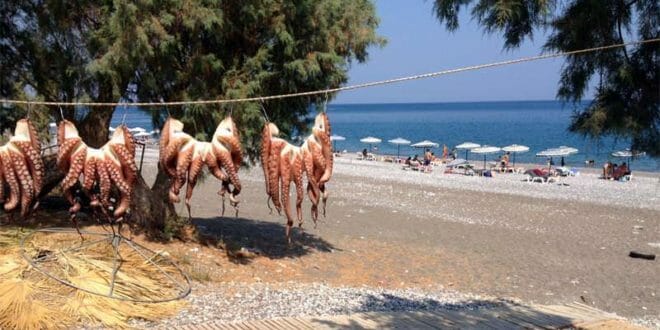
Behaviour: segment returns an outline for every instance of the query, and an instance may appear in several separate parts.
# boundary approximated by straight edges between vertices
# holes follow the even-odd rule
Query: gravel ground
[[[560,184],[553,183],[547,184],[525,182],[526,175],[518,174],[501,174],[495,173],[493,178],[452,174],[443,174],[443,167],[434,167],[433,173],[423,173],[401,170],[401,166],[388,163],[356,160],[350,157],[338,157],[334,173],[368,178],[382,182],[395,183],[403,183],[435,187],[447,189],[458,189],[476,192],[484,192],[550,199],[558,199],[639,208],[646,208],[660,211],[660,173],[646,173],[635,176],[631,182],[619,182],[598,179],[598,175],[592,169],[573,177],[559,178]]]
[[[303,284],[285,283],[276,285],[261,283],[250,284],[230,282],[215,286],[196,286],[189,299],[190,307],[181,311],[176,317],[156,323],[134,321],[133,326],[148,328],[169,328],[175,326],[205,323],[217,321],[228,322],[236,322],[284,317],[340,315],[361,312],[412,311],[422,311],[491,308],[504,303],[500,300],[486,299],[476,296],[438,288],[425,290],[413,289],[390,290],[365,287],[332,287],[321,284]]]
[[[196,287],[191,298],[191,307],[172,320],[159,325],[165,327],[173,322],[204,322],[213,320],[234,321],[280,316],[336,314],[396,307],[395,300],[415,308],[448,307],[445,303],[466,304],[479,297],[440,289],[427,290],[429,284],[475,293],[484,297],[514,297],[525,302],[548,304],[582,301],[595,307],[627,317],[641,325],[660,329],[660,288],[658,284],[659,262],[628,258],[628,252],[634,250],[657,254],[660,248],[660,182],[658,173],[636,173],[633,181],[624,183],[598,179],[595,169],[587,170],[575,177],[563,178],[563,185],[522,182],[525,175],[505,174],[484,178],[442,173],[439,166],[430,174],[400,170],[400,166],[389,163],[362,161],[341,157],[336,159],[335,174],[329,186],[328,218],[322,220],[317,230],[307,221],[304,238],[294,230],[300,249],[288,251],[283,243],[284,219],[269,213],[265,203],[262,170],[257,166],[240,172],[242,184],[240,220],[219,216],[216,180],[207,180],[197,186],[193,198],[193,215],[199,225],[213,227],[230,243],[264,251],[265,255],[246,265],[233,264],[222,257],[212,269],[220,273],[221,284]],[[146,157],[145,180],[155,179],[155,153]],[[396,299],[377,304],[387,293],[416,299]],[[304,217],[309,221],[309,203],[304,201]],[[427,295],[438,302],[429,303]],[[176,209],[185,212],[182,203]]]

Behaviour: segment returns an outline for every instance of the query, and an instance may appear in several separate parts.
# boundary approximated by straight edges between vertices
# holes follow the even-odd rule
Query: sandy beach
[[[660,250],[660,183],[657,173],[640,173],[627,183],[599,180],[594,170],[585,171],[578,176],[565,178],[558,184],[527,183],[521,174],[503,174],[485,178],[442,173],[438,166],[432,173],[402,171],[400,165],[338,157],[329,190],[331,195],[327,215],[314,229],[307,200],[303,205],[305,222],[304,231],[295,230],[293,246],[287,247],[284,241],[284,217],[269,213],[261,170],[258,166],[240,171],[243,185],[239,218],[220,217],[217,181],[209,178],[196,187],[193,199],[193,221],[203,235],[256,254],[246,261],[212,245],[178,252],[174,256],[191,260],[215,283],[192,294],[198,301],[238,284],[276,288],[320,285],[339,288],[348,287],[434,292],[440,289],[483,298],[487,300],[510,299],[538,303],[582,302],[651,327],[660,327],[660,263],[627,257],[630,251],[659,254]],[[148,181],[154,179],[155,159],[147,154],[144,174]],[[230,317],[218,315],[216,319],[237,320]],[[183,214],[185,208],[182,203],[176,207]],[[196,312],[192,307],[183,314]]]

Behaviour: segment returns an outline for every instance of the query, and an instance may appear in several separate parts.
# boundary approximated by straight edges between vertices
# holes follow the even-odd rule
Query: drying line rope
[[[322,90],[311,91],[277,95],[229,99],[200,100],[192,101],[152,102],[73,102],[39,101],[13,100],[2,99],[0,102],[7,104],[41,105],[52,106],[80,106],[95,107],[118,106],[156,107],[169,106],[196,105],[224,104],[246,102],[253,102],[307,96],[319,95],[396,83],[407,81],[430,78],[462,72],[471,71],[514,64],[587,53],[606,50],[635,45],[653,43],[660,41],[660,38],[640,40],[631,42],[571,51],[548,54],[490,63],[464,67],[410,76],[390,79]]]

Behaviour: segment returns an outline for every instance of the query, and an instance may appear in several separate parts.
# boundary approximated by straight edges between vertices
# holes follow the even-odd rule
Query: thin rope
[[[263,100],[262,102],[259,103],[261,110],[263,116],[266,123],[269,123],[270,121],[266,110],[264,104]]]
[[[325,97],[325,99],[324,100],[322,112],[325,113],[327,112],[328,95],[326,92]]]
[[[121,125],[125,125],[125,121],[127,114],[127,108],[125,103],[123,106],[123,112]]]
[[[546,59],[554,58],[587,53],[635,45],[659,42],[660,38],[641,40],[624,43],[578,50],[526,57],[516,59],[464,67],[404,77],[390,79],[328,89],[294,93],[233,99],[220,99],[188,101],[156,102],[137,102],[133,103],[121,102],[72,102],[38,101],[12,100],[3,99],[1,102],[8,104],[26,104],[31,103],[37,105],[56,106],[60,105],[71,106],[102,107],[110,107],[125,105],[129,104],[135,107],[153,107],[167,105],[177,106],[188,105],[225,104],[233,103],[250,102],[271,100],[325,94],[359,89],[414,80],[430,78],[451,74],[509,65]]]

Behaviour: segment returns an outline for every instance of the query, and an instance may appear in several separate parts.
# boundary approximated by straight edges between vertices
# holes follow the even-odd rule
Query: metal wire
[[[0,101],[6,104],[26,104],[56,106],[113,107],[117,106],[154,107],[172,105],[172,106],[193,105],[223,104],[272,100],[332,93],[371,87],[402,82],[406,81],[430,78],[451,74],[509,65],[546,59],[575,55],[618,48],[629,46],[659,42],[660,38],[654,38],[604,46],[571,51],[540,55],[490,63],[470,66],[422,74],[365,83],[321,90],[276,95],[251,97],[235,99],[220,99],[188,101],[156,102],[75,102],[41,101],[12,100],[4,99]]]
[[[164,258],[164,260],[176,269],[179,274],[184,280],[184,284],[176,280],[153,261],[153,257],[146,256],[143,251],[147,251],[155,256],[159,254],[119,234],[90,232],[81,230],[81,234],[93,236],[102,236],[103,238],[83,243],[79,246],[70,247],[53,253],[54,254],[78,250],[105,242],[111,245],[115,254],[115,262],[111,276],[111,285],[109,294],[105,294],[93,291],[76,285],[50,272],[42,267],[39,263],[53,256],[47,256],[35,258],[29,255],[25,246],[26,242],[37,233],[53,233],[76,234],[71,236],[78,238],[77,232],[72,228],[55,227],[35,230],[21,239],[20,243],[21,255],[33,268],[48,277],[66,286],[91,294],[124,301],[128,301],[142,303],[159,303],[173,301],[182,299],[189,295],[192,289],[190,277],[170,258]],[[158,299],[149,299],[118,296],[114,295],[114,279],[121,263],[121,257],[118,253],[119,245],[123,242],[138,253],[148,263],[154,265],[157,270],[161,272],[174,284],[180,289],[179,293],[173,297]]]

